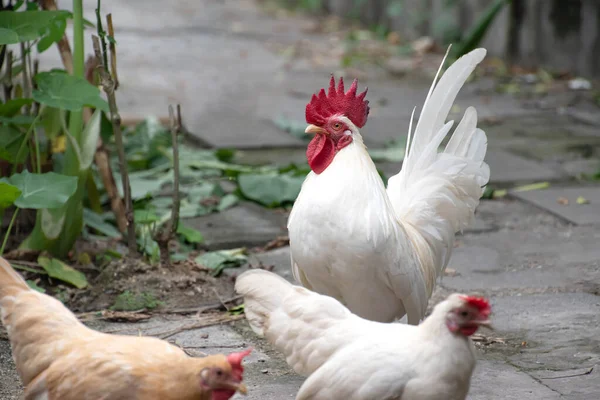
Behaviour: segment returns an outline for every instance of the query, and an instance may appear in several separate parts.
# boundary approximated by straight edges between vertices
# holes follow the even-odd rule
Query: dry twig
[[[244,314],[237,315],[223,314],[219,314],[214,317],[208,317],[198,322],[191,324],[175,329],[157,334],[150,335],[164,340],[175,335],[186,331],[204,328],[225,323],[239,320],[244,318]]]
[[[181,109],[179,104],[176,106],[177,112],[175,116],[172,106],[169,106],[170,125],[173,153],[173,172],[174,176],[171,217],[165,226],[159,228],[154,236],[154,240],[156,241],[160,251],[161,263],[166,266],[171,266],[170,260],[169,243],[174,237],[178,227],[180,206],[179,181],[179,158],[178,137],[181,131]]]
[[[116,102],[115,89],[115,82],[108,70],[106,50],[106,45],[100,19],[98,16],[98,31],[102,39],[94,35],[92,37],[95,56],[98,63],[97,69],[100,79],[101,86],[106,94],[108,101],[112,126],[117,148],[124,195],[125,207],[125,214],[127,225],[127,241],[130,255],[135,255],[137,252],[137,248],[131,191],[128,172],[123,143],[123,135],[121,129],[121,119]],[[107,23],[111,25],[110,30],[112,29],[112,19],[108,18]],[[103,55],[101,48],[101,41],[102,43],[102,49],[105,51]],[[99,9],[97,13],[99,16]]]

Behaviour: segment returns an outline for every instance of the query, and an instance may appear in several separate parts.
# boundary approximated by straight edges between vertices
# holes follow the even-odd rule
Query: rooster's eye
[[[467,317],[469,315],[468,311],[463,311],[459,314],[463,317]]]
[[[333,127],[335,130],[339,130],[341,128],[341,124],[339,123],[335,123],[333,126]]]

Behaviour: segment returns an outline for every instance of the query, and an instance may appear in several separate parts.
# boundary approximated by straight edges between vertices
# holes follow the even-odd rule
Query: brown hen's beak
[[[230,380],[223,384],[223,388],[231,390],[236,391],[244,395],[247,395],[248,390],[245,384],[241,382],[237,382],[233,380]]]
[[[309,124],[305,130],[305,133],[310,134],[326,134],[327,132],[326,130],[322,128],[312,124]]]

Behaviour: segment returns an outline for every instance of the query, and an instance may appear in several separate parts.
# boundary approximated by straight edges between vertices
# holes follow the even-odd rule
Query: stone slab
[[[5,400],[18,400],[22,391],[22,386],[15,368],[10,349],[9,341],[0,340],[0,399]]]
[[[529,202],[570,222],[579,225],[585,225],[600,224],[600,187],[596,186],[582,186],[581,187],[555,188],[537,191],[517,192],[511,194],[517,198]],[[577,204],[577,198],[582,197],[589,201],[589,204]],[[563,198],[568,200],[568,205],[559,204],[558,199]]]
[[[519,182],[554,181],[565,177],[561,172],[553,170],[532,160],[526,159],[513,154],[505,150],[497,148],[489,148],[485,158],[491,170],[490,183],[503,184]]]
[[[286,235],[287,213],[275,210],[271,210],[249,202],[241,202],[240,204],[225,211],[191,219],[186,219],[186,224],[202,232],[205,239],[204,244],[210,249],[220,249],[242,247],[246,246],[251,247],[263,245],[279,236]]]
[[[535,370],[531,373],[548,387],[562,394],[567,398],[576,399],[600,399],[600,375],[599,364],[588,368],[581,368],[569,370],[536,372]]]
[[[547,400],[560,399],[561,395],[538,382],[530,376],[502,362],[498,361],[478,360],[477,365],[472,380],[471,388],[467,399],[472,400],[506,400],[541,399]]]
[[[291,271],[290,249],[288,246],[261,253],[254,253],[249,256],[249,263],[239,268],[231,269],[225,269],[224,274],[231,276],[238,276],[252,267],[255,268],[261,266],[269,268],[272,268],[271,271],[283,277],[290,282],[296,284]]]
[[[572,370],[592,367],[600,363],[600,297],[587,293],[555,293],[551,294],[492,297],[493,321],[498,335],[508,336],[518,343],[527,342],[517,351],[511,351],[507,357],[513,365],[531,373],[550,374],[554,371],[567,371],[563,375],[569,375],[568,371]],[[562,382],[555,382],[558,386]],[[597,388],[596,384],[590,387]],[[588,385],[594,380],[590,379]]]

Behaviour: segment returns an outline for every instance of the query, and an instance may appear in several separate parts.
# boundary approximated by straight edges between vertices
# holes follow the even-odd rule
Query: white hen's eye
[[[333,126],[334,129],[337,130],[341,129],[341,124],[339,123],[335,123]]]

